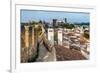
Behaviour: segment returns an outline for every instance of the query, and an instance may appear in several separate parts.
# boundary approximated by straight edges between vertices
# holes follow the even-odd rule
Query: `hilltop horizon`
[[[41,21],[45,21],[49,23],[52,23],[52,19],[57,19],[59,21],[64,21],[65,18],[67,18],[67,22],[70,23],[89,23],[90,21],[90,14],[88,13],[72,12],[68,12],[54,11],[43,11],[37,10],[39,11],[33,10],[21,10],[21,20],[20,18],[21,22],[22,23],[31,22],[32,21],[36,21],[37,22],[41,20]]]

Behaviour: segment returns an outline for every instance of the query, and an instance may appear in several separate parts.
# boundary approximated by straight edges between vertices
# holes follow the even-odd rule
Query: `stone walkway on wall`
[[[37,62],[45,62],[52,61],[56,61],[56,53],[55,48],[51,48],[53,49],[50,51],[48,51],[46,47],[41,43],[39,47],[39,51],[38,55],[39,55],[37,59]]]

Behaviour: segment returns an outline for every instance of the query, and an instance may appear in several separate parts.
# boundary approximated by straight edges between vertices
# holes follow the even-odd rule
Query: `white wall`
[[[58,33],[58,44],[61,45],[62,45],[63,33],[62,34],[63,30],[62,28],[59,28]]]
[[[49,4],[47,3],[54,5],[59,4],[63,5],[63,4],[67,5],[65,4],[78,4],[82,5],[83,4],[88,5],[86,4],[91,5],[96,5],[96,23],[93,25],[96,25],[97,29],[96,28],[96,33],[93,35],[96,35],[95,40],[96,38],[96,44],[95,42],[96,46],[95,48],[97,51],[97,58],[96,56],[97,60],[97,65],[96,67],[82,68],[72,68],[71,70],[71,68],[64,70],[63,71],[59,69],[60,70],[52,70],[50,71],[46,70],[46,72],[44,71],[43,73],[55,73],[53,72],[57,73],[55,72],[60,73],[99,73],[100,65],[100,49],[99,45],[100,41],[99,42],[100,38],[100,6],[99,2],[100,4],[99,0],[33,0],[34,2],[34,4]],[[10,66],[9,62],[10,64],[10,14],[9,16],[10,12],[10,1],[8,0],[0,0],[0,10],[1,8],[0,13],[0,73],[8,73],[8,71]],[[32,1],[30,0],[25,0],[26,2],[28,1]],[[18,1],[22,1],[24,0],[20,0]],[[39,72],[41,73],[43,72]]]
[[[51,43],[54,45],[54,29],[52,28],[48,28],[48,39],[50,42]]]

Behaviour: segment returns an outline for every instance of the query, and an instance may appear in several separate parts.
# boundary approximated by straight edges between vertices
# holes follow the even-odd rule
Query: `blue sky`
[[[89,13],[82,13],[76,12],[78,13],[72,12],[65,12],[57,11],[59,12],[51,11],[41,11],[27,10],[21,10],[21,22],[28,22],[34,20],[35,21],[44,20],[48,22],[52,22],[52,19],[64,20],[64,18],[67,18],[67,22],[71,23],[75,23],[88,22],[90,21],[90,17]]]

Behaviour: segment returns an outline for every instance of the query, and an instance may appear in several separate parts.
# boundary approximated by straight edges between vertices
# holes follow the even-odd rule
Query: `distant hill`
[[[76,25],[90,25],[90,23],[88,22],[86,23],[73,23]]]

